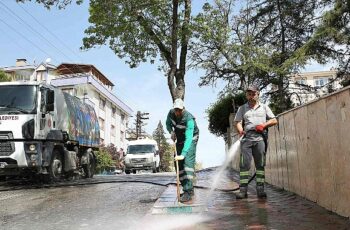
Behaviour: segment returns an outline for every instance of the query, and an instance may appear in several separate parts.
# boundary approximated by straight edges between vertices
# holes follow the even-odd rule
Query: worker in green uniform
[[[174,103],[173,109],[170,110],[167,116],[166,123],[166,127],[168,131],[171,135],[172,140],[176,143],[177,156],[175,156],[175,160],[179,160],[179,175],[181,184],[183,188],[184,193],[181,195],[180,200],[181,203],[191,202],[194,194],[193,186],[193,182],[195,170],[195,166],[196,148],[199,136],[199,130],[196,123],[194,116],[186,110],[185,111],[183,100],[181,99],[176,99]]]

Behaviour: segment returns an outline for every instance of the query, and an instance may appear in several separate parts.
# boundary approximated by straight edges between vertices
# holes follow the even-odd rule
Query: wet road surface
[[[4,184],[0,185],[0,205],[0,229],[4,230],[21,229],[100,229],[133,229],[151,208],[153,204],[166,187],[147,183],[123,182],[118,183],[118,181],[128,181],[135,180],[161,183],[166,184],[174,179],[174,174],[156,174],[146,174],[142,175],[127,175],[105,176],[97,176],[89,182],[101,182],[101,184],[74,185],[81,182],[76,181],[70,182],[72,185],[68,185],[63,183],[57,187],[43,187],[31,185],[25,182],[19,183]],[[16,190],[5,191],[10,187]]]

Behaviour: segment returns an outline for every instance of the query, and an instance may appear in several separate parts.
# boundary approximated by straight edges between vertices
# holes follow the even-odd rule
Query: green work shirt
[[[173,132],[174,130],[179,144],[184,143],[184,147],[183,147],[181,155],[186,156],[187,153],[190,147],[193,140],[197,140],[199,135],[199,130],[196,123],[194,116],[192,114],[185,110],[183,112],[182,117],[176,117],[174,109],[171,109],[168,114],[167,116],[166,123],[166,127],[169,133]]]

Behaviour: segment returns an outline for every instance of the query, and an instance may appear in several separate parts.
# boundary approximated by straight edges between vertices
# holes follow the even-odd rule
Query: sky
[[[51,64],[58,65],[62,62],[92,64],[97,68],[115,84],[114,91],[115,95],[129,105],[133,110],[150,113],[145,130],[151,134],[156,128],[159,121],[165,126],[166,115],[172,106],[172,102],[165,76],[157,70],[158,66],[144,63],[135,69],[130,69],[124,60],[119,59],[106,45],[85,51],[80,51],[79,47],[82,46],[82,39],[84,35],[84,31],[89,25],[88,1],[85,0],[83,5],[78,6],[74,3],[63,10],[58,10],[54,8],[49,11],[41,5],[30,2],[19,4],[14,0],[0,0],[0,67],[14,66],[17,58],[26,58],[29,64],[38,64],[50,58]],[[198,83],[202,72],[193,70],[187,72],[185,79],[186,86],[185,103],[186,109],[194,115],[200,130],[200,137],[197,147],[197,162],[202,163],[203,167],[209,167],[221,165],[225,159],[225,144],[222,138],[216,137],[208,131],[208,123],[205,110],[217,100],[217,94],[223,87],[199,87]],[[192,2],[193,11],[198,11],[205,0],[196,0]],[[326,70],[329,66],[321,67],[311,63],[307,71]],[[129,123],[133,127],[133,117]]]
[[[103,46],[85,51],[79,51],[84,35],[84,31],[89,25],[88,1],[81,5],[72,4],[64,10],[58,10],[54,8],[49,11],[41,5],[30,2],[19,4],[12,0],[0,0],[0,67],[14,66],[17,58],[26,58],[29,64],[38,64],[50,58],[52,64],[57,65],[63,62],[91,64],[97,68],[115,84],[113,93],[132,108],[134,112],[138,111],[150,113],[145,130],[151,134],[156,128],[159,121],[165,126],[166,115],[172,106],[172,101],[165,76],[157,70],[158,66],[145,63],[134,69],[130,69],[124,60],[119,59],[108,47]],[[188,71],[185,80],[186,86],[185,105],[186,109],[195,116],[200,132],[200,137],[197,147],[197,162],[202,163],[203,167],[209,167],[221,165],[225,158],[225,145],[224,140],[211,134],[208,130],[208,123],[205,111],[210,104],[214,103],[221,88],[205,87],[200,88],[198,84],[201,73],[197,71]],[[201,0],[192,2],[194,10],[199,9]],[[133,117],[128,124],[133,127]]]

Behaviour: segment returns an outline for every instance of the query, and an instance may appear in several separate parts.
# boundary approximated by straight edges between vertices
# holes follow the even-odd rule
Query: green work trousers
[[[196,148],[198,140],[197,138],[197,140],[193,140],[190,147],[188,152],[184,159],[184,160],[179,161],[179,172],[180,182],[183,188],[184,193],[185,192],[192,192],[193,190],[193,181],[195,173],[195,168]],[[184,145],[183,143],[178,143],[180,144],[176,144],[177,151],[177,155],[181,155],[182,149]]]

